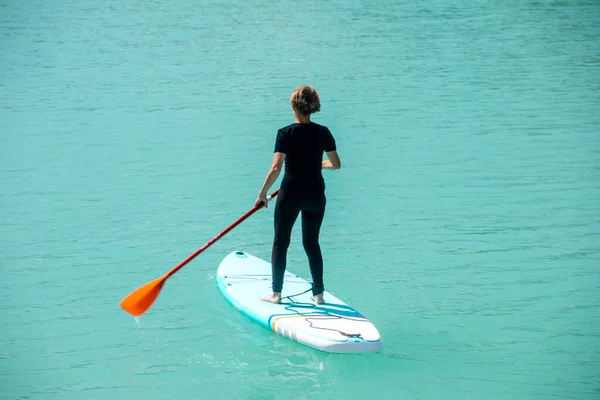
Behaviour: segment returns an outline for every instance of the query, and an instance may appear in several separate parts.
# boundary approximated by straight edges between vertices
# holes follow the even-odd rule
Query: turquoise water
[[[591,399],[600,397],[600,118],[598,94],[600,87],[600,1],[403,2],[383,1],[274,2],[242,1],[209,2],[23,1],[0,2],[2,76],[0,83],[0,261],[4,278],[0,280],[0,399],[466,399]],[[322,112],[313,119],[332,128],[344,168],[326,172],[328,210],[322,233],[327,289],[365,314],[380,329],[385,349],[375,355],[334,355],[321,353],[273,335],[244,318],[225,302],[215,286],[215,270],[225,254],[238,249],[269,259],[273,208],[256,213],[174,275],[151,310],[137,320],[119,308],[119,301],[133,289],[165,273],[251,208],[271,162],[276,129],[293,121],[287,98],[295,86],[313,83],[322,96]],[[297,225],[290,250],[290,271],[309,277]]]

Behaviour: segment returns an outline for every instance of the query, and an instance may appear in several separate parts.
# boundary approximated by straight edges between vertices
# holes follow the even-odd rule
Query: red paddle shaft
[[[259,209],[263,207],[263,203],[262,205],[255,206],[250,210],[229,226],[221,232],[214,237],[204,245],[189,256],[178,265],[171,270],[166,274],[166,278],[172,275],[194,258],[217,241],[218,240],[250,216]],[[277,189],[269,196],[267,198],[268,201],[278,195],[279,189]]]

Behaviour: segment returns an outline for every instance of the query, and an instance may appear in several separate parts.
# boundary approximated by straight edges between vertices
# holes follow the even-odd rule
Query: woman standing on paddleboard
[[[320,101],[318,92],[312,87],[303,85],[294,90],[290,98],[295,122],[278,130],[275,143],[273,162],[255,204],[268,206],[267,192],[277,179],[285,162],[285,170],[275,207],[274,218],[274,238],[272,252],[272,293],[262,297],[262,300],[280,303],[286,263],[287,252],[290,242],[292,229],[299,214],[302,213],[302,236],[303,246],[308,258],[312,279],[312,300],[319,304],[324,304],[323,260],[319,242],[319,233],[326,207],[325,186],[321,169],[340,169],[341,163],[337,153],[335,139],[328,128],[311,121],[310,115],[320,111]],[[327,155],[328,160],[323,160],[323,152]]]

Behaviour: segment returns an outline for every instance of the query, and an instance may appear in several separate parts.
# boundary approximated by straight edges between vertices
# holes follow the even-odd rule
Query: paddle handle
[[[262,205],[256,205],[237,220],[225,229],[210,240],[204,245],[189,256],[178,265],[168,272],[165,276],[166,278],[172,275],[194,258],[217,241],[227,233],[250,216],[259,209],[265,205],[261,204]],[[280,189],[276,189],[271,195],[267,196],[267,201],[269,201],[277,195]]]

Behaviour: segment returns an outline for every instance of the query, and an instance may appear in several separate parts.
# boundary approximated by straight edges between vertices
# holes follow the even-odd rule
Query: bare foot
[[[281,293],[274,292],[270,294],[262,297],[261,300],[274,303],[277,304],[279,304],[281,299]]]
[[[314,296],[311,296],[311,298],[315,303],[320,304],[324,304],[325,302],[323,298],[323,294],[322,293]]]

